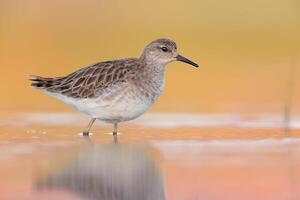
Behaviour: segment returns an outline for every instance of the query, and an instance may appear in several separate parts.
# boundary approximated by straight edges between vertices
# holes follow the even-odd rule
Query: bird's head
[[[171,62],[175,61],[179,61],[187,63],[194,66],[194,67],[198,67],[198,64],[197,64],[186,58],[182,56],[178,53],[177,46],[175,42],[169,39],[157,39],[148,44],[143,50],[141,57],[143,59],[148,63],[151,64],[160,64],[164,65]]]

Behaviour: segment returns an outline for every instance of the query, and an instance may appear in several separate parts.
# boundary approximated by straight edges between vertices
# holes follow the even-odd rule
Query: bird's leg
[[[88,125],[87,129],[85,130],[87,131],[83,131],[83,136],[89,136],[89,133],[91,128],[93,124],[96,120],[96,118],[92,118]]]
[[[113,131],[114,141],[116,143],[118,143],[117,135],[118,131],[117,128],[118,130],[118,124],[116,123],[114,123],[114,127]]]

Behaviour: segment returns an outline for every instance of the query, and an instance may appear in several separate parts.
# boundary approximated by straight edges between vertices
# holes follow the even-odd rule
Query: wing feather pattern
[[[66,76],[62,77],[50,78],[46,78],[38,76],[30,76],[30,79],[32,82],[31,86],[41,89],[45,90],[49,92],[61,94],[68,97],[77,98],[93,98],[97,97],[107,89],[107,87],[112,87],[121,83],[123,84],[129,81],[135,76],[136,72],[143,64],[141,61],[135,58],[131,58],[127,59],[123,59],[110,61],[100,62],[86,67],[78,70]]]

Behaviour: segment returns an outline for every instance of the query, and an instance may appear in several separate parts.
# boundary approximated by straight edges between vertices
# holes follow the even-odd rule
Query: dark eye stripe
[[[166,47],[161,47],[161,49],[163,52],[167,52],[168,50],[168,48]]]

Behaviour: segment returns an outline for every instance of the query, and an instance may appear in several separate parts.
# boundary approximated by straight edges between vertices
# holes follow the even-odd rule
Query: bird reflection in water
[[[81,199],[92,200],[161,200],[165,199],[163,182],[161,174],[158,168],[146,148],[122,144],[92,144],[86,145],[68,162],[54,172],[42,178],[36,183],[37,189],[42,191],[56,189],[66,191],[75,195]]]

